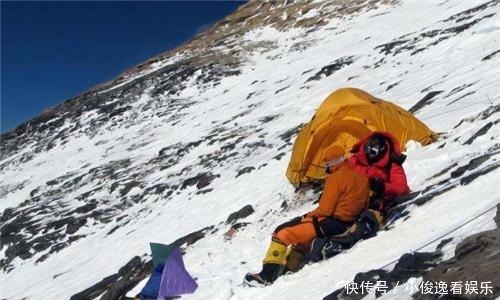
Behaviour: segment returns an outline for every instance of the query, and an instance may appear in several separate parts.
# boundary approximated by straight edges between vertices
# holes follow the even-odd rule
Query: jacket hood
[[[364,165],[370,165],[364,151],[360,151],[365,145],[370,138],[376,135],[382,136],[386,138],[386,146],[388,146],[388,149],[382,158],[373,164],[371,164],[379,167],[383,167],[387,165],[392,161],[401,164],[405,161],[406,156],[401,153],[399,142],[397,140],[392,134],[388,132],[374,131],[360,141],[353,145],[351,151],[356,157],[359,162]]]

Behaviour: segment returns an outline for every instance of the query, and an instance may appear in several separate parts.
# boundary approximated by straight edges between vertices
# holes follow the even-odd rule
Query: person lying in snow
[[[271,244],[264,258],[262,270],[258,273],[247,273],[243,281],[248,285],[255,286],[272,284],[279,275],[289,270],[294,271],[304,255],[302,250],[309,248],[308,244],[316,237],[332,236],[343,233],[352,225],[360,214],[368,208],[369,192],[369,182],[367,177],[355,171],[353,167],[346,162],[344,149],[338,146],[333,146],[325,151],[323,159],[328,175],[325,180],[323,191],[319,201],[319,206],[314,210],[301,217],[296,218],[277,227],[273,234]]]
[[[402,166],[406,156],[401,153],[400,146],[396,138],[391,134],[387,132],[379,132],[375,131],[365,138],[354,145],[351,151],[353,155],[347,162],[358,172],[365,175],[369,178],[371,194],[370,195],[370,208],[381,211],[388,206],[393,198],[409,193],[409,189],[405,172]]]

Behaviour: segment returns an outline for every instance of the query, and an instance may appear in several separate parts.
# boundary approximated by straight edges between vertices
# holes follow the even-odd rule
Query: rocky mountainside
[[[3,283],[0,299],[105,299],[115,299],[133,288],[150,273],[148,243],[178,241],[186,246],[185,264],[198,280],[200,288],[191,299],[316,299],[336,296],[345,281],[395,260],[486,211],[481,217],[421,249],[435,254],[430,273],[414,272],[405,279],[422,280],[444,273],[440,264],[455,257],[455,247],[468,236],[490,229],[497,233],[479,242],[494,249],[499,237],[493,219],[497,202],[500,95],[496,82],[500,71],[499,1],[445,1],[439,2],[359,1],[250,1],[188,43],[123,72],[120,76],[60,105],[44,110],[39,116],[0,136],[0,278]],[[296,194],[284,175],[295,135],[330,91],[347,86],[355,86],[408,109],[442,136],[439,141],[426,147],[408,143],[406,167],[414,198],[413,206],[403,207],[399,218],[384,232],[337,257],[279,280],[271,287],[255,290],[238,287],[244,274],[258,267],[271,232],[281,222],[311,209],[316,196],[312,192]],[[468,268],[478,263],[465,254],[457,247],[457,258],[466,257]],[[495,249],[484,264],[500,265]],[[230,230],[235,234],[230,238],[223,234]],[[496,292],[500,291],[500,283],[494,282]],[[310,286],[306,293],[298,287]]]

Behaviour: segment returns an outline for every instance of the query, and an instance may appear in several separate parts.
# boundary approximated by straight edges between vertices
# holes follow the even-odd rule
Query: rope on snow
[[[445,233],[425,244],[410,252],[410,253],[414,253],[439,240],[458,230],[459,229],[475,220],[496,208],[500,203],[500,202],[497,202],[493,207],[489,208],[476,216],[473,218]],[[394,260],[380,268],[381,269],[387,268],[389,266],[399,261],[399,257],[398,259]]]

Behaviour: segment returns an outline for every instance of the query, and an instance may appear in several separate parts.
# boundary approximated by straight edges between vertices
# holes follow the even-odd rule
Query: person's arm
[[[314,210],[307,214],[308,217],[324,217],[331,216],[335,210],[338,202],[339,193],[338,182],[338,174],[335,173],[327,176],[321,197],[319,202],[319,206]]]
[[[355,167],[357,163],[357,159],[355,154],[351,156],[347,161],[348,164],[354,167]]]
[[[397,164],[392,163],[390,170],[389,179],[385,184],[385,190],[384,197],[391,198],[409,193],[409,188],[407,183],[407,179],[403,167]]]

